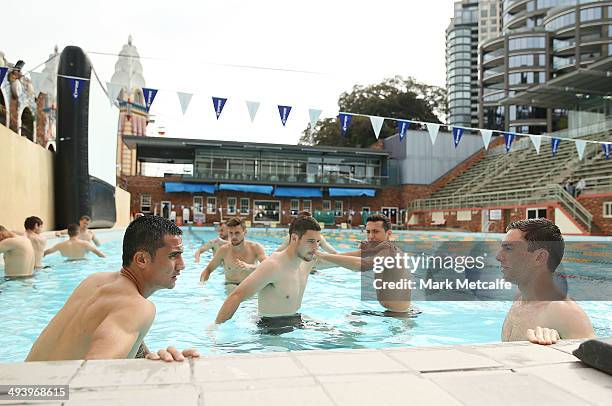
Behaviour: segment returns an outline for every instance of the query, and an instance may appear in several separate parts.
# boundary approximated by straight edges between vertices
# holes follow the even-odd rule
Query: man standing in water
[[[229,242],[227,226],[225,221],[221,221],[219,225],[219,236],[209,241],[200,247],[195,253],[195,263],[199,263],[201,254],[211,249],[214,255],[220,246],[227,244]]]
[[[79,218],[78,235],[78,239],[92,243],[93,243],[97,246],[100,246],[100,242],[97,238],[94,232],[88,228],[91,221],[91,219],[88,215],[84,215]],[[61,232],[56,232],[56,236],[64,235],[68,232],[65,230]]]
[[[367,241],[360,242],[360,251],[348,252],[337,255],[321,253],[316,254],[320,259],[354,271],[370,271],[373,267],[374,257],[394,257],[401,252],[391,240],[392,233],[390,220],[384,214],[371,214],[366,221]],[[375,275],[375,277],[383,280],[376,285],[382,287],[376,289],[376,296],[380,304],[392,313],[405,313],[410,310],[411,300],[411,292],[409,288],[397,289],[390,289],[386,287],[402,280],[409,280],[410,272],[406,269],[391,268]]]
[[[549,220],[544,218],[515,221],[507,227],[507,232],[496,258],[500,263],[505,280],[517,285],[520,292],[509,311],[502,327],[502,341],[517,341],[528,340],[534,343],[547,345],[556,343],[559,339],[594,338],[594,332],[589,318],[577,303],[569,298],[557,285],[554,280],[554,272],[561,262],[564,254],[565,244],[559,228]]]
[[[27,277],[33,274],[35,263],[35,255],[34,250],[30,241],[27,237],[18,235],[6,229],[4,226],[0,225],[0,254],[4,254],[4,258],[5,266],[4,273],[6,277]]]
[[[242,219],[236,217],[227,221],[228,236],[230,240],[230,244],[226,244],[220,247],[215,253],[213,257],[201,274],[200,282],[205,283],[209,278],[211,274],[222,262],[225,270],[226,285],[238,285],[257,267],[257,263],[263,262],[266,258],[263,245],[256,242],[246,240],[247,229]]]
[[[25,219],[24,224],[25,231],[25,235],[30,241],[34,250],[35,258],[35,268],[43,268],[42,260],[46,244],[46,238],[41,234],[42,232],[43,221],[38,217],[32,216]]]
[[[95,247],[92,243],[79,238],[79,226],[75,224],[69,224],[67,230],[68,230],[69,240],[61,242],[44,251],[44,257],[57,251],[60,251],[61,255],[71,260],[85,259],[87,252],[92,252],[99,257],[105,257],[105,255]]]
[[[301,305],[304,292],[310,272],[315,263],[314,259],[321,240],[320,227],[317,221],[311,217],[297,217],[291,224],[289,229],[290,239],[289,245],[285,251],[273,253],[228,296],[217,315],[215,323],[220,324],[230,319],[243,301],[258,293],[258,312],[264,322],[268,319],[289,318],[301,317],[297,313]]]

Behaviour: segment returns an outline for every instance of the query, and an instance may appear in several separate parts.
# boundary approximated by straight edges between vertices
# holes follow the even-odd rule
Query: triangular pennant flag
[[[85,81],[80,79],[70,78],[69,79],[71,86],[71,91],[72,97],[75,101],[79,98],[81,91],[82,88]]]
[[[384,118],[376,116],[370,116],[370,120],[376,137],[377,139],[379,138],[381,129],[384,122]]]
[[[8,67],[0,67],[0,85],[1,85],[8,71]]]
[[[212,98],[216,116],[217,120],[218,120],[221,114],[225,104],[227,100],[227,98],[223,98],[215,97],[213,96]]]
[[[464,129],[459,127],[454,127],[453,130],[453,141],[456,149],[461,139],[464,132]]]
[[[260,105],[260,102],[246,101],[246,103],[250,118],[251,122],[254,122],[255,117],[257,112]]]
[[[313,108],[309,109],[310,124],[311,132],[314,131],[314,127],[315,128],[319,118],[322,111],[319,109],[311,109]]]
[[[110,82],[106,82],[108,94],[108,96],[111,107],[114,106],[117,99],[122,89],[122,85]]]
[[[30,72],[30,78],[36,95],[37,95],[41,92],[44,80],[48,77],[46,73],[32,72]]]
[[[410,125],[410,122],[402,120],[397,120],[397,130],[399,134],[400,139],[400,143],[403,140],[407,133],[408,129]]]
[[[290,106],[284,106],[278,105],[278,108],[282,124],[283,124],[284,127],[286,123],[292,107]]]
[[[145,101],[145,108],[148,113],[153,102],[158,91],[157,89],[147,88],[142,88],[143,93]]]
[[[541,136],[537,135],[531,135],[529,136],[536,150],[536,153],[539,154],[540,152],[540,148],[542,139]]]
[[[510,150],[515,137],[515,134],[513,133],[506,133],[504,134],[505,142],[505,148],[507,154]]]
[[[183,115],[185,114],[188,107],[192,98],[193,94],[190,93],[180,92],[177,91],[177,96],[178,96],[182,111]]]
[[[341,131],[342,136],[346,136],[346,134],[350,125],[352,119],[352,115],[344,113],[340,113],[338,117],[340,123]]]
[[[605,155],[605,159],[609,159],[610,153],[612,149],[612,144],[608,143],[603,143],[602,145],[602,149]]]
[[[427,122],[426,126],[430,136],[430,138],[432,145],[434,145],[439,131],[440,124],[428,123]]]
[[[578,139],[578,140],[575,141],[575,145],[578,153],[579,159],[579,160],[583,160],[586,146],[586,142],[587,141]]]
[[[552,155],[555,156],[558,150],[561,139],[557,138],[552,138],[551,141]]]
[[[492,130],[482,129],[480,130],[485,150],[487,150],[491,140],[492,136]]]

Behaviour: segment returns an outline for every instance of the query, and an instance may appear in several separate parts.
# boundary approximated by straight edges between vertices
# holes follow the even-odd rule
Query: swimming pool
[[[314,349],[371,348],[405,346],[445,345],[498,342],[504,317],[512,303],[495,301],[479,302],[416,302],[414,306],[420,313],[409,318],[401,319],[381,316],[379,303],[362,301],[360,294],[360,275],[341,268],[323,270],[310,276],[301,310],[306,321],[305,327],[281,334],[269,334],[257,326],[257,300],[253,298],[242,304],[232,320],[220,326],[214,335],[207,334],[207,327],[212,323],[226,295],[222,270],[215,271],[206,285],[199,286],[199,274],[211,257],[210,252],[203,255],[200,264],[193,264],[193,254],[202,241],[217,236],[211,229],[192,233],[187,228],[184,237],[186,268],[178,279],[175,289],[159,291],[150,298],[157,306],[157,317],[145,340],[151,350],[173,345],[179,348],[196,347],[204,354],[258,352]],[[44,259],[51,268],[41,270],[31,279],[1,281],[0,289],[0,362],[18,362],[24,359],[38,334],[61,307],[74,288],[89,274],[100,271],[115,271],[120,269],[122,232],[99,233],[107,259],[91,257],[86,261],[66,262],[57,254]],[[580,302],[593,323],[597,336],[612,336],[612,302]],[[329,242],[341,251],[353,250],[365,235],[357,231],[326,231]],[[406,232],[398,234],[398,239],[419,241],[456,239],[462,241],[480,239],[480,235]],[[274,251],[287,231],[252,229],[248,237],[264,244],[267,253]],[[589,260],[576,258],[577,270]],[[488,239],[500,237],[489,235]]]

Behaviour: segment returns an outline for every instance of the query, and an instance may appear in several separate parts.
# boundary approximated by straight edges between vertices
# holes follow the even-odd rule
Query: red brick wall
[[[203,196],[206,205],[206,197],[212,196],[204,193],[165,193],[162,182],[169,181],[180,181],[180,178],[166,177],[123,176],[120,184],[125,185],[131,196],[131,209],[132,215],[140,211],[140,199],[142,194],[149,194],[152,199],[152,208],[157,205],[158,213],[162,201],[171,201],[178,216],[182,211],[183,207],[192,207],[194,195]],[[402,202],[402,193],[399,187],[382,189],[377,191],[377,196],[373,198],[367,197],[329,197],[325,192],[323,198],[300,198],[300,210],[303,210],[303,200],[311,200],[313,212],[323,210],[323,200],[330,200],[333,211],[335,201],[342,201],[345,215],[341,217],[336,217],[336,224],[348,221],[348,210],[353,210],[357,213],[353,216],[353,225],[361,225],[361,218],[360,214],[363,207],[369,207],[372,212],[380,211],[382,207],[395,207],[399,210],[406,207]],[[281,224],[289,224],[293,218],[290,214],[290,208],[292,198],[278,198],[267,195],[229,191],[217,191],[214,195],[217,199],[217,208],[227,208],[227,197],[236,197],[239,203],[239,198],[249,198],[251,211],[253,207],[253,199],[270,200],[277,200],[281,202],[281,211],[286,211],[281,217]],[[206,222],[210,224],[220,220],[220,214],[206,214]],[[251,214],[248,219],[253,219]]]
[[[593,223],[594,227],[593,234],[598,235],[612,235],[612,218],[603,218],[603,206],[604,202],[612,202],[612,193],[608,193],[606,194],[582,195],[578,197],[578,201],[593,215]]]

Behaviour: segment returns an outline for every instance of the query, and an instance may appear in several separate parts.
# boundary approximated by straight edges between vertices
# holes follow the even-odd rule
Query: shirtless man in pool
[[[533,343],[545,345],[554,344],[560,339],[594,338],[593,327],[588,317],[579,305],[557,286],[553,278],[555,270],[561,262],[564,254],[565,244],[559,228],[552,222],[544,218],[515,221],[507,227],[507,231],[496,258],[500,263],[505,280],[517,285],[520,293],[516,298],[507,315],[502,328],[502,341],[519,341],[528,340]]]
[[[4,254],[5,267],[4,272],[5,277],[27,277],[33,274],[35,263],[35,253],[32,244],[28,238],[24,236],[20,236],[8,230],[4,226],[0,225],[0,254]]]
[[[69,260],[85,259],[88,252],[92,252],[99,257],[105,257],[105,255],[94,246],[91,242],[85,241],[79,238],[79,226],[75,224],[70,224],[67,229],[68,231],[69,239],[65,241],[56,244],[52,247],[44,251],[44,257],[57,251],[60,251],[61,255],[65,257]]]
[[[34,343],[25,361],[43,361],[85,359],[111,359],[134,358],[155,318],[156,310],[155,304],[148,299],[157,290],[174,288],[177,278],[185,267],[183,259],[182,232],[174,223],[158,216],[144,216],[136,219],[127,227],[123,241],[122,268],[119,272],[97,272],[87,277],[72,293],[64,305],[48,324]],[[172,347],[155,353],[145,353],[146,358],[183,361],[185,356],[199,356],[196,350],[186,350],[181,353]]]
[[[230,243],[220,246],[215,253],[213,257],[201,274],[200,280],[202,284],[209,279],[211,273],[222,263],[225,269],[226,285],[239,285],[257,266],[257,264],[263,262],[266,258],[263,245],[259,243],[246,240],[247,229],[242,219],[238,218],[232,218],[226,222]]]
[[[320,227],[317,221],[311,217],[297,217],[292,223],[289,229],[290,243],[286,250],[274,253],[241,283],[233,292],[229,294],[218,313],[215,323],[220,324],[230,319],[238,308],[241,302],[258,293],[258,314],[264,318],[277,318],[289,316],[296,316],[301,304],[308,278],[315,263],[314,259],[321,240]]]

